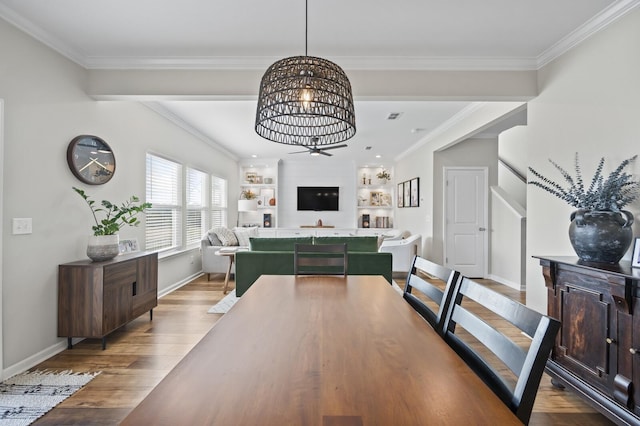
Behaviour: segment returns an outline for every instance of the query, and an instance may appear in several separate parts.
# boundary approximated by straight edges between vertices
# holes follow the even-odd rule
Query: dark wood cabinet
[[[102,262],[93,262],[88,259],[59,265],[58,278],[58,337],[68,337],[68,347],[71,348],[73,337],[101,338],[105,348],[107,335],[147,311],[152,315],[152,310],[157,304],[157,253],[143,252],[117,256],[114,260]]]
[[[548,294],[548,314],[561,321],[562,327],[547,365],[547,371],[554,379],[555,384],[565,386],[575,391],[597,409],[618,424],[640,424],[640,271],[630,267],[630,262],[623,261],[614,265],[584,262],[575,257],[537,257],[542,267]]]

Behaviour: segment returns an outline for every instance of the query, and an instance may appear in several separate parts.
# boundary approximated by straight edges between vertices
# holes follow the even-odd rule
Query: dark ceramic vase
[[[634,220],[633,216],[630,212],[623,210],[619,212],[607,211],[577,210],[571,214],[571,223],[569,229],[569,235],[571,243],[576,253],[581,260],[591,262],[611,263],[616,264],[623,257],[632,242],[633,234],[631,226]]]

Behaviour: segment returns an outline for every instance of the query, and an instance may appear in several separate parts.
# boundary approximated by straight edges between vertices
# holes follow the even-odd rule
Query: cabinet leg
[[[73,348],[72,341],[72,337],[68,337],[67,340],[68,346],[67,344],[67,349],[71,349]]]
[[[102,337],[102,350],[105,350],[106,348],[106,336]]]
[[[558,389],[565,389],[565,386],[559,381],[555,378],[554,379],[552,376],[551,381],[552,386],[553,386]]]
[[[150,321],[154,320],[153,319],[153,310],[152,308],[149,312],[150,316]]]

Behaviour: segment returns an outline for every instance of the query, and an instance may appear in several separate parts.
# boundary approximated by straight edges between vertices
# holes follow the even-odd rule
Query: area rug
[[[229,311],[231,308],[239,299],[236,295],[235,290],[228,294],[221,300],[209,309],[208,312],[209,313],[223,314]],[[403,294],[403,290],[394,280],[391,285],[395,291],[401,295]]]
[[[0,383],[0,426],[16,426],[29,425],[87,384],[100,373],[75,373],[68,370],[60,372],[34,371],[16,375]]]
[[[209,309],[208,313],[224,314],[240,299],[236,295],[235,290],[233,290],[229,293],[221,300]]]

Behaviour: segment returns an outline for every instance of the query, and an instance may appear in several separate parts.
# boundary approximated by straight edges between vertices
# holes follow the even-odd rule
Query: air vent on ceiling
[[[393,113],[389,113],[388,117],[387,115],[387,120],[395,120],[399,118],[402,113],[396,112],[391,112]]]

